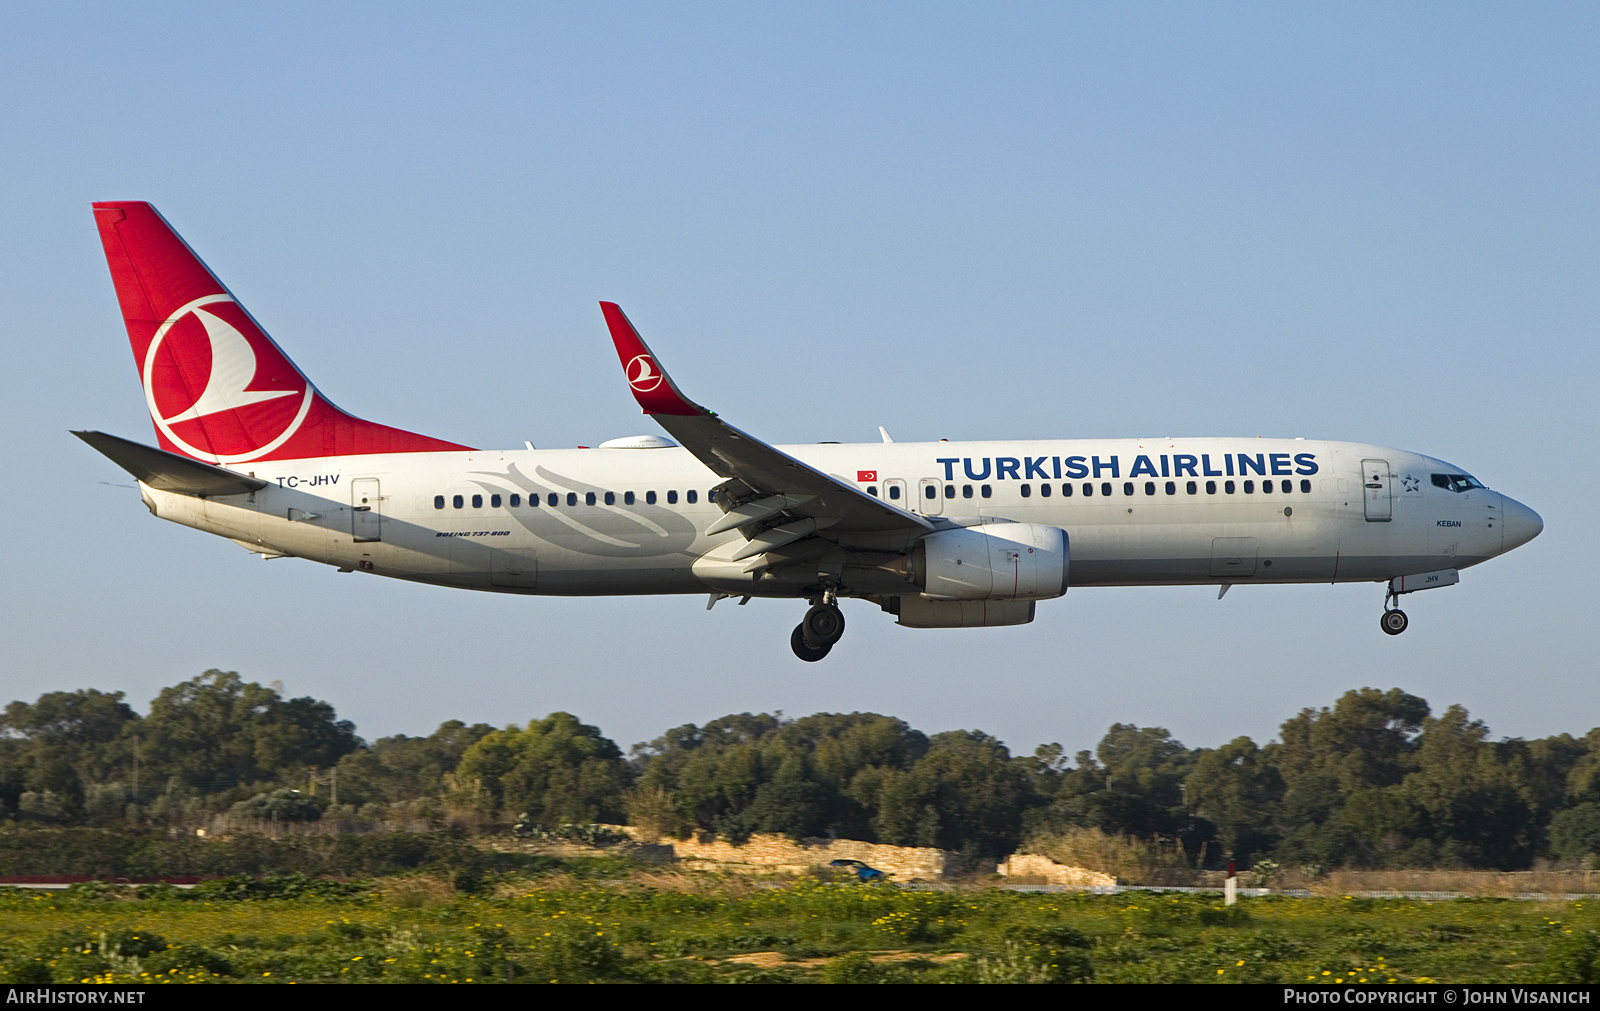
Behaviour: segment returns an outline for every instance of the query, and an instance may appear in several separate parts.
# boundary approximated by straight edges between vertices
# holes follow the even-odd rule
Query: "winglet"
[[[646,414],[694,416],[712,413],[684,397],[670,378],[660,366],[648,347],[617,304],[608,301],[600,304],[626,377],[636,400]]]

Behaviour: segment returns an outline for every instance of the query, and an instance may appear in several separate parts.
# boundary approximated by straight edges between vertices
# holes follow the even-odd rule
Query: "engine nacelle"
[[[1067,533],[1058,527],[1036,524],[1010,523],[989,523],[971,527],[936,532],[922,539],[912,556],[913,576],[926,597],[936,600],[1038,600],[1061,596],[1068,589],[1069,549]]]

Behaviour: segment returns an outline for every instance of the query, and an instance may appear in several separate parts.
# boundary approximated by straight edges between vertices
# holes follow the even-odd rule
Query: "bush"
[[[1586,802],[1560,812],[1552,820],[1549,832],[1552,853],[1557,859],[1578,862],[1587,862],[1593,865],[1600,856],[1600,803]]]
[[[882,982],[883,972],[874,964],[869,954],[860,950],[846,954],[833,959],[821,970],[820,977],[822,982],[830,984],[869,984]]]
[[[576,919],[560,923],[537,940],[538,961],[546,979],[559,983],[585,983],[613,979],[620,975],[623,965],[623,952],[604,925],[588,919]]]
[[[1085,982],[1094,975],[1089,953],[1091,942],[1083,933],[1070,926],[1056,924],[1043,926],[1017,926],[1002,930],[999,944],[986,959],[980,960],[979,975],[981,982],[1019,982],[1062,983]]]
[[[1183,884],[1192,879],[1193,873],[1182,850],[1126,835],[1109,834],[1098,828],[1078,828],[1057,833],[1035,835],[1026,840],[1018,852],[1043,855],[1063,865],[1080,867],[1110,875],[1121,881],[1132,881],[1141,884]]]
[[[280,789],[259,794],[232,805],[230,813],[233,817],[290,822],[314,821],[321,819],[322,811],[313,799],[297,790],[289,789]]]
[[[1241,927],[1249,925],[1251,918],[1242,905],[1216,905],[1204,907],[1198,910],[1198,920],[1202,926],[1228,927]]]
[[[1573,930],[1558,935],[1547,950],[1545,957],[1539,965],[1537,974],[1539,982],[1554,983],[1595,983],[1600,981],[1600,935],[1592,930]]]
[[[231,976],[235,974],[234,966],[226,957],[205,947],[194,945],[168,946],[165,950],[156,952],[144,961],[144,969],[153,975],[167,976],[196,974],[222,976]]]
[[[365,896],[370,888],[366,883],[346,883],[314,878],[298,873],[284,875],[271,875],[258,879],[249,875],[238,875],[201,882],[185,894],[185,898],[198,901],[233,900],[313,899],[350,899]]]

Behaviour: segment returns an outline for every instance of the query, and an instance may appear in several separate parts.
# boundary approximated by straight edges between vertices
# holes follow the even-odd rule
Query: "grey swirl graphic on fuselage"
[[[531,478],[512,462],[505,473],[476,472],[491,480],[475,480],[486,492],[507,492],[498,482],[508,481],[530,498],[540,496],[540,504],[507,511],[508,517],[535,537],[562,549],[593,556],[619,558],[657,556],[687,550],[697,536],[698,531],[686,517],[667,507],[643,504],[645,489],[633,489],[637,496],[635,505],[603,505],[605,492],[612,491],[621,499],[622,491],[588,484],[539,466]],[[560,495],[562,504],[551,508],[543,498],[553,492]],[[565,498],[568,492],[579,495],[579,505],[567,506]],[[584,505],[584,495],[595,493],[597,505]]]

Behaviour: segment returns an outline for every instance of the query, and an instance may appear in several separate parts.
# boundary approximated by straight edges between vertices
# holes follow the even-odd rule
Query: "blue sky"
[[[1359,685],[1397,686],[1483,718],[1498,737],[1584,732],[1600,722],[1592,519],[1596,497],[1600,12],[1591,5],[1355,4],[384,5],[12,5],[0,23],[0,358],[1,362],[0,682],[5,699],[82,686],[124,690],[141,707],[159,688],[215,666],[331,701],[367,735],[426,732],[446,717],[504,724],[567,709],[627,744],[733,711],[886,711],[926,730],[982,728],[1024,752],[1048,740],[1087,749],[1113,721],[1165,726],[1191,746],[1273,736],[1280,720]],[[824,664],[800,665],[786,647],[799,605],[764,601],[705,613],[703,598],[528,599],[410,586],[289,560],[264,563],[231,543],[151,519],[120,472],[66,433],[87,426],[149,441],[150,426],[87,204],[108,198],[152,200],[326,394],[354,414],[476,446],[573,445],[650,431],[621,382],[595,301],[619,300],[690,395],[772,442],[941,439],[1196,435],[1302,436],[1389,444],[1446,458],[1541,512],[1547,531],[1528,547],[1464,573],[1459,587],[1407,599],[1413,627],[1395,640],[1379,633],[1380,586],[1240,587],[1219,603],[1206,587],[1072,591],[1024,629],[912,632],[858,602],[845,641]]]

